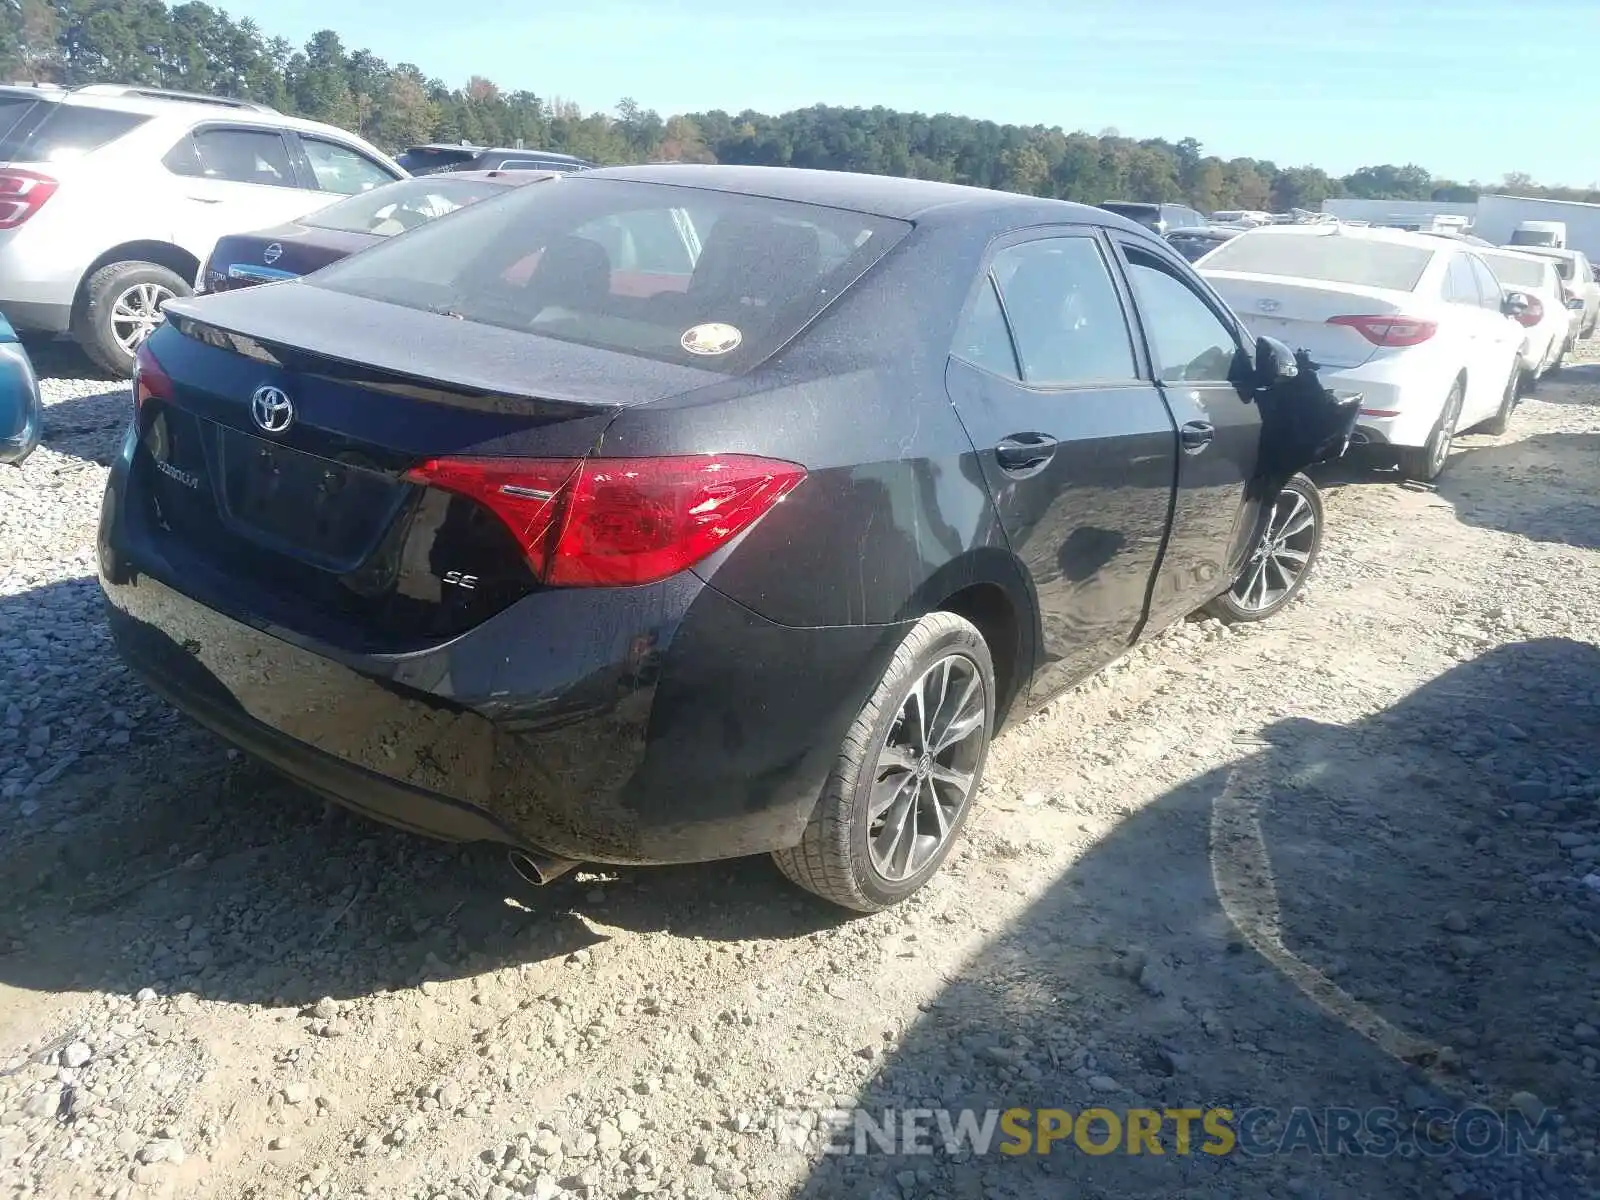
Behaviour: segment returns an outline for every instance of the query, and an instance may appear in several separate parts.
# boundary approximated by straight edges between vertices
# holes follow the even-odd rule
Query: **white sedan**
[[[1526,330],[1522,356],[1524,385],[1530,388],[1550,370],[1558,368],[1576,340],[1581,323],[1583,304],[1581,299],[1568,299],[1553,260],[1518,252],[1490,249],[1479,252],[1500,283],[1504,294],[1522,293],[1532,303],[1514,317]]]
[[[1365,393],[1354,442],[1391,454],[1410,478],[1432,481],[1444,467],[1456,432],[1481,425],[1502,431],[1517,397],[1525,329],[1505,311],[1500,283],[1476,251],[1455,241],[1394,230],[1333,225],[1269,226],[1243,233],[1197,261],[1195,266],[1253,332],[1272,336],[1310,353],[1326,386]]]

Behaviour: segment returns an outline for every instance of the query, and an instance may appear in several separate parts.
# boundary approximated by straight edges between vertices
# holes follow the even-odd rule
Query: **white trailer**
[[[1600,204],[1485,194],[1480,197],[1472,233],[1498,245],[1510,244],[1518,227],[1526,222],[1555,223],[1565,226],[1565,248],[1580,250],[1593,261],[1600,257]]]

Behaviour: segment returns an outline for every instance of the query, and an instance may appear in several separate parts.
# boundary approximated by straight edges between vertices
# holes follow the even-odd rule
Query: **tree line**
[[[613,112],[584,112],[574,103],[524,90],[507,91],[480,75],[455,88],[408,63],[390,64],[366,50],[347,50],[337,32],[324,29],[300,47],[198,0],[169,6],[158,0],[0,0],[0,80],[81,84],[99,82],[135,83],[244,98],[349,129],[390,150],[429,141],[536,147],[570,153],[604,164],[665,160],[777,165],[871,172],[957,182],[1091,203],[1114,199],[1186,202],[1202,210],[1318,208],[1327,197],[1472,201],[1483,187],[1554,198],[1600,201],[1600,188],[1541,187],[1526,175],[1512,173],[1494,185],[1439,179],[1417,164],[1368,166],[1337,178],[1312,165],[1281,166],[1269,160],[1207,156],[1198,140],[1132,139],[1111,128],[1095,134],[1055,126],[1002,124],[961,116],[820,105],[777,115],[715,111],[663,117],[624,98]]]

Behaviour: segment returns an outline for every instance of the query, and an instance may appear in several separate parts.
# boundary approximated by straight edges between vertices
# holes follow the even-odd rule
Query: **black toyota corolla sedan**
[[[131,665],[193,718],[325,796],[414,832],[507,844],[524,874],[547,880],[578,861],[653,865],[770,852],[794,881],[840,904],[868,912],[905,898],[935,873],[969,815],[995,729],[1200,605],[1251,620],[1288,604],[1308,572],[1322,533],[1317,492],[1279,452],[1263,482],[1262,399],[1296,368],[1270,347],[1250,348],[1224,305],[1167,244],[1128,220],[1084,206],[928,182],[782,169],[678,165],[600,170],[513,190],[288,284],[169,303],[166,323],[139,350],[133,421],[105,493],[98,559],[116,641]]]
[[[497,171],[468,172],[399,181],[348,197],[289,223],[263,230],[220,237],[197,278],[198,292],[219,292],[297,277],[508,188],[553,178],[552,172]]]

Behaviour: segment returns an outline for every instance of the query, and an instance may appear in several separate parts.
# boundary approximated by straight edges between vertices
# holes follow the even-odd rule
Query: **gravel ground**
[[[0,1196],[402,1197],[423,1200],[659,1196],[952,1197],[1599,1197],[1600,982],[1600,363],[1578,363],[1524,404],[1506,438],[1466,437],[1436,491],[1342,468],[1326,478],[1330,526],[1323,563],[1304,599],[1271,623],[1237,632],[1195,621],[1164,634],[999,741],[969,840],[933,885],[895,912],[851,920],[788,888],[764,860],[671,870],[583,871],[537,893],[514,882],[496,852],[435,846],[332,811],[182,720],[126,675],[108,647],[91,573],[101,480],[127,415],[126,389],[91,378],[56,349],[39,356],[48,406],[46,445],[21,469],[0,468],[0,946]],[[1450,1110],[1474,1104],[1554,1115],[1560,1132],[1544,1154],[1417,1154],[1141,1155],[822,1154],[780,1110],[1090,1107]]]

